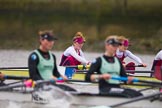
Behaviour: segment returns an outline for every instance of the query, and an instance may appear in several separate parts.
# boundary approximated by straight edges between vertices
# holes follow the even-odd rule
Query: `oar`
[[[77,65],[73,66],[66,66],[64,67],[71,68],[75,68],[81,70],[85,69],[89,69],[90,67],[90,65]]]
[[[3,79],[9,79],[20,80],[24,80],[29,79],[29,77],[19,76],[13,76],[9,75],[5,75],[4,74]]]
[[[129,65],[131,66],[125,66],[128,67],[145,67],[142,65],[131,65],[133,66]]]
[[[140,71],[130,70],[126,70],[127,73],[135,72],[136,73],[153,73],[155,71]],[[85,73],[89,71],[87,70],[75,70],[75,72],[81,72],[79,73],[84,72]]]
[[[140,82],[144,83],[151,84],[158,86],[162,86],[162,83],[160,82],[151,81],[141,80],[137,78],[133,78],[132,81],[133,82]],[[116,80],[124,81],[128,81],[128,78],[126,77],[112,76],[111,75],[111,79]],[[72,81],[77,82],[79,80],[69,80],[67,81]],[[79,81],[81,81],[80,79]]]
[[[28,69],[28,67],[0,67],[0,70],[13,69]]]
[[[143,83],[145,84],[140,83],[139,85],[139,83],[127,84],[121,82],[120,85],[124,85],[133,86],[145,86],[156,87],[154,88],[158,87],[159,89],[159,85],[155,85],[151,83],[152,84],[146,83],[148,84]],[[75,83],[76,81],[79,85],[80,82],[81,84],[85,83],[85,85],[88,84],[98,84],[98,82],[90,82],[82,80],[76,80],[70,79],[65,82],[77,84]]]
[[[159,93],[155,93],[145,96],[141,96],[131,99],[127,101],[123,102],[113,105],[109,106],[113,108],[115,107],[118,107],[123,105],[132,103],[138,101],[146,99],[153,97],[158,96],[162,94],[162,92],[157,92]]]
[[[67,67],[72,68],[76,68],[80,70],[82,69],[86,69],[90,67],[90,65],[76,65],[72,66],[64,66]],[[129,67],[145,67],[142,65],[135,65],[133,66],[126,66]]]
[[[19,76],[14,76],[6,75],[5,74],[4,79],[11,79],[18,80],[22,80],[29,79],[29,77]]]
[[[130,72],[139,73],[153,73],[155,71],[140,71],[130,70],[126,70],[127,73],[132,73]]]
[[[54,82],[62,82],[62,78],[58,78],[57,81],[53,80],[54,79],[48,80],[42,80],[34,81],[30,80],[19,82],[21,83],[16,83],[8,84],[4,86],[0,86],[0,90],[4,90],[20,87],[34,87],[35,85],[48,83],[52,83],[52,85],[56,86],[66,91],[77,91],[75,89],[66,85],[61,84],[57,84]]]
[[[156,82],[147,81],[143,80],[138,80],[138,82],[140,82],[140,81],[144,83],[145,84],[140,83],[141,84],[136,83],[132,84],[126,84],[121,82],[120,85],[136,86],[143,86],[158,87],[159,88],[159,84],[161,84],[162,84],[162,83]],[[72,83],[77,84],[78,84],[82,83],[80,84],[86,83],[83,85],[92,84],[96,84],[99,82],[93,82],[82,80],[69,79],[64,82]],[[125,81],[129,80],[126,78],[128,77],[120,77],[112,76],[111,79]],[[63,82],[65,81],[61,78],[58,78],[58,82]],[[134,82],[137,82],[137,78],[134,78]],[[160,85],[161,87],[162,85]]]
[[[13,84],[5,86],[1,86],[0,89],[1,90],[5,90],[19,87],[31,87],[39,84],[48,83],[53,83],[56,81],[52,80],[46,80],[42,81],[44,80],[36,81],[29,80],[25,81],[21,83]]]

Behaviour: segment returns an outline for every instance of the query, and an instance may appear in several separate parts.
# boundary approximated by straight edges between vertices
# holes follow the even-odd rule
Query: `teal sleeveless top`
[[[103,74],[107,73],[113,76],[120,76],[120,67],[121,69],[120,64],[117,58],[115,56],[114,59],[114,63],[110,63],[106,61],[104,57],[102,55],[101,60],[101,65],[100,72]],[[121,83],[117,80],[114,80],[111,79],[107,80],[108,83],[113,84],[117,84]]]
[[[48,60],[43,57],[39,52],[38,50],[33,51],[38,55],[39,59],[39,64],[38,62],[37,68],[39,72],[39,73],[43,79],[44,80],[48,80],[52,78],[53,76],[54,62],[54,60],[51,52],[49,52],[50,58],[49,60],[48,58]]]

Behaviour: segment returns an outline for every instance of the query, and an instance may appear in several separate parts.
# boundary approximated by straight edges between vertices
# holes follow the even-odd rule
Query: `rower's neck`
[[[106,51],[104,55],[106,56],[113,57],[114,55],[114,53],[109,53],[111,52]]]
[[[38,48],[43,52],[47,52],[49,51],[45,48],[41,46]]]
[[[76,52],[78,52],[79,51],[77,47],[74,45],[73,46]]]

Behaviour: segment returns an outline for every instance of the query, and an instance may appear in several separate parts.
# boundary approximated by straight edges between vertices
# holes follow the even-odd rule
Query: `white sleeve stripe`
[[[142,64],[142,60],[138,57],[129,51],[127,51],[127,56],[137,62],[137,63]]]

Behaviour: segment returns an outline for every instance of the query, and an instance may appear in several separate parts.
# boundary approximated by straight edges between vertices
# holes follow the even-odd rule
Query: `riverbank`
[[[71,40],[74,35],[77,31],[81,31],[85,36],[87,40],[85,47],[86,51],[92,51],[103,52],[103,42],[105,38],[109,35],[123,35],[129,38],[131,42],[132,46],[129,48],[134,52],[146,54],[154,54],[161,48],[162,44],[162,37],[161,39],[162,31],[162,10],[161,12],[162,0],[151,0],[147,1],[135,0],[76,0],[36,0],[24,0],[20,2],[19,0],[0,0],[0,34],[1,38],[0,43],[0,49],[30,49],[35,48],[38,44],[38,38],[37,34],[39,30],[52,29],[59,39],[55,48],[57,50],[64,50],[67,46],[71,45]]]

